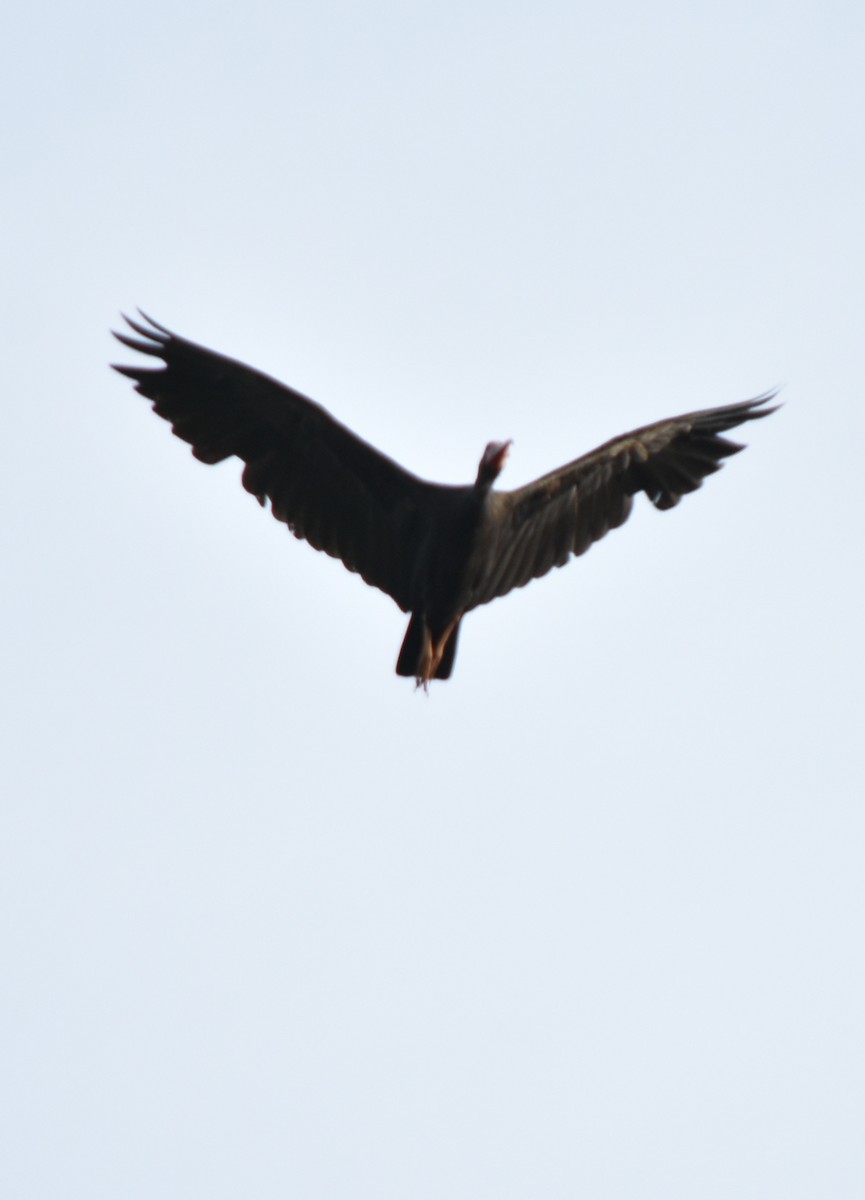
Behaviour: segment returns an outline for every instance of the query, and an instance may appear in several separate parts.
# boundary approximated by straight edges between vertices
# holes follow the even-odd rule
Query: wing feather
[[[777,393],[772,390],[750,401],[696,412],[658,422],[612,440],[588,454],[522,488],[494,494],[484,561],[477,563],[471,606],[487,603],[569,561],[627,520],[635,493],[643,491],[658,509],[674,508],[682,496],[698,489],[705,477],[719,470],[723,460],[745,448],[720,434],[743,423],[770,415],[776,408],[767,406]]]
[[[143,321],[124,318],[137,337],[115,332],[121,344],[163,363],[161,368],[114,366],[117,371],[133,380],[138,391],[152,402],[153,410],[171,424],[174,433],[190,444],[195,458],[212,465],[234,455],[244,461],[243,486],[263,504],[269,499],[273,515],[316,548],[336,557],[370,584],[389,594],[406,611],[412,606],[412,549],[423,510],[440,489],[413,475],[355,435],[308,397],[247,366],[179,337],[142,313]]]

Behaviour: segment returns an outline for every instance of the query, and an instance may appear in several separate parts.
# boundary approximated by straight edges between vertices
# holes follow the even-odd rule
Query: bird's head
[[[501,472],[507,459],[512,440],[488,443],[479,464],[475,487],[480,488],[489,488]]]

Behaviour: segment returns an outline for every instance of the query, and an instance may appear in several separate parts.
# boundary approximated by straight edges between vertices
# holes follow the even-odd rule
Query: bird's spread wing
[[[479,563],[471,606],[486,603],[564,564],[628,519],[634,494],[643,490],[658,509],[668,509],[677,504],[682,495],[700,488],[703,478],[719,469],[723,459],[744,448],[720,435],[744,422],[766,416],[776,409],[766,406],[776,393],[772,391],[743,403],[691,413],[653,424],[614,439],[592,452],[516,491],[494,493],[486,560]]]
[[[436,486],[417,478],[353,434],[310,399],[255,370],[181,338],[142,314],[145,324],[124,318],[138,337],[115,333],[119,341],[135,350],[163,361],[161,368],[115,366],[118,371],[135,381],[137,391],[152,401],[154,412],[170,422],[174,433],[192,446],[194,457],[211,465],[234,455],[244,461],[243,486],[263,504],[269,498],[273,514],[314,547],[338,558],[367,582],[389,594],[406,611],[410,606],[410,550],[423,501]]]

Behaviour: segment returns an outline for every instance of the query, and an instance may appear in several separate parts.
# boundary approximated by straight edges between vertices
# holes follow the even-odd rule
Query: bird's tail
[[[435,639],[422,613],[412,613],[397,663],[396,672],[399,676],[414,677],[418,684],[426,687],[432,679],[448,679],[452,672],[456,656],[460,619],[456,619],[439,638]]]

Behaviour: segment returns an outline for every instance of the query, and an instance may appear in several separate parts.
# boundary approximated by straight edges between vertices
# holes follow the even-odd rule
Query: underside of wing
[[[699,488],[704,478],[720,469],[722,461],[745,447],[720,435],[740,424],[769,415],[775,408],[767,406],[777,393],[773,391],[743,403],[695,412],[664,420],[611,440],[596,450],[516,491],[495,493],[491,510],[491,528],[486,558],[478,570],[473,605],[482,604],[523,585],[580,554],[628,518],[635,493],[643,491],[655,506],[663,511],[676,505],[682,496]]]
[[[242,485],[263,504],[269,499],[273,515],[287,524],[294,534],[339,560],[367,582],[390,595],[405,611],[411,607],[411,551],[425,506],[438,488],[411,474],[351,432],[315,402],[258,371],[181,338],[142,314],[144,323],[124,318],[137,336],[115,333],[119,341],[137,351],[162,361],[159,368],[116,366],[117,370],[134,381],[138,391],[152,401],[154,411],[170,423],[175,434],[190,444],[196,458],[211,465],[235,455],[245,463]]]

